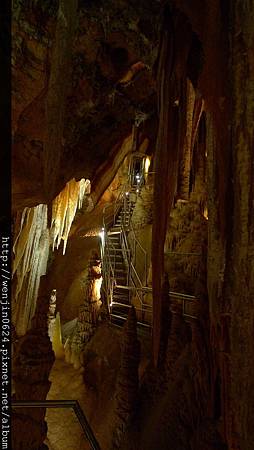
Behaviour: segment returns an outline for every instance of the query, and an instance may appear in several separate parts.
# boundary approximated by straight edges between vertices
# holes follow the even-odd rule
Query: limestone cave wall
[[[113,204],[126,177],[128,156],[135,151],[144,151],[152,157],[151,184],[147,182],[139,194],[133,213],[134,228],[148,254],[148,265],[145,270],[137,255],[137,265],[142,278],[152,287],[153,295],[146,300],[153,303],[152,336],[148,367],[138,377],[139,352],[134,311],[125,330],[120,372],[122,378],[118,384],[125,387],[118,395],[118,417],[126,397],[128,418],[112,432],[115,439],[105,439],[105,446],[125,449],[226,450],[253,450],[254,387],[253,383],[254,293],[254,111],[253,2],[245,0],[209,1],[192,0],[140,1],[31,1],[15,0],[13,7],[13,206],[17,234],[24,209],[43,204],[49,207],[44,229],[51,221],[52,202],[70,180],[90,179],[92,195],[76,215],[69,233],[70,237],[65,256],[60,249],[50,253],[47,268],[47,286],[41,298],[45,298],[43,316],[51,290],[56,288],[58,308],[64,321],[76,318],[83,293],[83,279],[91,250],[98,249],[98,234],[102,226],[103,208],[108,202]],[[34,305],[35,317],[32,327],[21,340],[20,349],[15,360],[18,398],[27,394],[22,368],[22,360],[37,335],[35,324],[43,328],[42,347],[48,351],[43,381],[44,392],[33,392],[34,398],[45,397],[49,386],[47,379],[53,360],[50,343],[38,316],[39,303]],[[102,354],[98,362],[88,347],[84,354],[85,381],[105,390]],[[193,317],[183,317],[180,303],[167,295],[170,288],[196,296],[198,301],[191,306]],[[119,368],[116,362],[110,373],[110,385],[117,386],[116,375]],[[43,439],[44,415],[37,420],[38,440]],[[132,345],[134,349],[133,362],[126,353]],[[134,389],[128,392],[128,373]],[[103,337],[100,326],[97,335]]]

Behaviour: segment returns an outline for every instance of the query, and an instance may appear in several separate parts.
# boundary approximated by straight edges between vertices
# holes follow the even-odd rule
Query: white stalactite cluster
[[[46,273],[50,242],[49,235],[49,231],[47,227],[47,205],[41,204],[33,208],[25,208],[22,215],[21,222],[20,231],[14,244],[13,250],[15,255],[13,266],[13,276],[16,272],[17,278],[17,283],[14,302],[14,319],[16,327],[16,331],[18,335],[24,335],[30,324],[35,311],[36,303],[40,281],[40,277]],[[25,289],[25,293],[21,291]]]
[[[81,179],[78,183],[73,179],[67,183],[64,189],[56,198],[53,202],[52,211],[52,222],[50,231],[47,226],[47,205],[41,204],[32,208],[25,208],[22,215],[21,220],[20,229],[14,244],[13,251],[15,255],[13,265],[13,277],[16,273],[17,282],[14,296],[13,315],[16,331],[18,335],[24,335],[26,331],[30,327],[31,321],[35,311],[40,279],[41,276],[46,274],[47,265],[50,245],[54,248],[58,248],[62,239],[64,240],[63,255],[65,253],[69,232],[77,209],[82,207],[83,200],[85,194],[90,193],[90,180]]]
[[[53,202],[52,213],[52,221],[51,226],[53,241],[53,251],[56,247],[58,249],[62,239],[63,239],[64,243],[63,250],[63,254],[65,254],[68,237],[72,223],[74,219],[77,209],[82,207],[83,200],[85,194],[90,193],[90,180],[81,179],[78,183],[73,179],[67,183],[65,187],[55,199]]]

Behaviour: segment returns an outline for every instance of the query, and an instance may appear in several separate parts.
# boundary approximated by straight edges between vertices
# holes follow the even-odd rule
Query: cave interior
[[[74,450],[89,449],[114,450],[254,450],[254,50],[254,1],[248,0],[14,0],[12,23],[12,213],[13,235],[12,320],[12,450]],[[78,421],[79,413],[89,423],[88,430]]]

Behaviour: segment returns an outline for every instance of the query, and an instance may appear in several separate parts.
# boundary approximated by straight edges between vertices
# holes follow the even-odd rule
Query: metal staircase
[[[136,167],[134,163],[130,163],[129,172],[129,184],[122,186],[118,197],[114,203],[108,204],[104,207],[103,216],[103,226],[101,235],[102,241],[101,251],[102,255],[103,286],[111,322],[115,325],[122,326],[127,318],[128,314],[128,309],[134,304],[137,314],[139,328],[150,330],[152,326],[152,306],[144,299],[148,294],[152,294],[152,288],[147,286],[147,279],[148,263],[146,250],[142,246],[135,234],[131,219],[134,207],[140,192],[140,188],[144,181],[144,175],[136,173]],[[181,302],[184,319],[190,320],[198,318],[192,314],[192,306],[197,300],[194,296],[176,292],[170,291],[169,294],[174,301]],[[143,262],[144,272],[142,275],[138,273],[136,265],[136,254],[138,250],[139,257]],[[139,168],[145,165],[139,162]],[[131,241],[129,238],[131,233]]]
[[[133,303],[134,296],[137,300],[135,306],[136,310],[139,315],[138,325],[149,329],[151,325],[151,320],[141,320],[144,315],[139,311],[149,310],[148,314],[151,318],[152,311],[151,307],[145,306],[141,300],[141,288],[142,284],[135,270],[133,263],[133,252],[128,239],[128,234],[131,230],[135,240],[136,239],[131,222],[132,213],[137,199],[137,187],[126,185],[121,190],[119,196],[114,205],[108,205],[104,208],[103,231],[103,247],[102,252],[103,268],[104,288],[106,295],[111,322],[118,326],[122,326],[128,315],[128,310]],[[145,258],[147,253],[143,249]]]

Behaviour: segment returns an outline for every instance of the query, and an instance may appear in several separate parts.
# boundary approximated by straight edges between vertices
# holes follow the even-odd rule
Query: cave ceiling
[[[152,71],[158,48],[158,27],[159,1],[110,1],[79,1],[76,5],[76,19],[71,46],[71,53],[69,64],[70,78],[60,94],[64,110],[62,127],[58,135],[59,157],[52,196],[56,196],[71,178],[89,178],[94,187],[93,181],[99,183],[98,170],[107,163],[105,170],[109,170],[115,154],[123,141],[130,133],[136,116],[144,115],[148,120],[156,115],[156,100],[155,87]],[[43,162],[46,145],[53,142],[49,133],[53,133],[47,121],[47,110],[49,103],[49,90],[51,73],[58,64],[56,57],[57,23],[59,19],[58,2],[54,1],[36,0],[31,1],[15,0],[14,4],[12,25],[13,29],[12,79],[13,150],[12,154],[13,178],[13,206],[14,210],[33,206],[39,203],[48,202],[43,181],[45,175]],[[66,73],[61,73],[55,85],[63,79]],[[55,115],[59,114],[56,100],[54,106]],[[50,148],[50,152],[56,152],[55,148]],[[49,178],[47,184],[54,183]],[[61,0],[60,5],[68,2]]]

